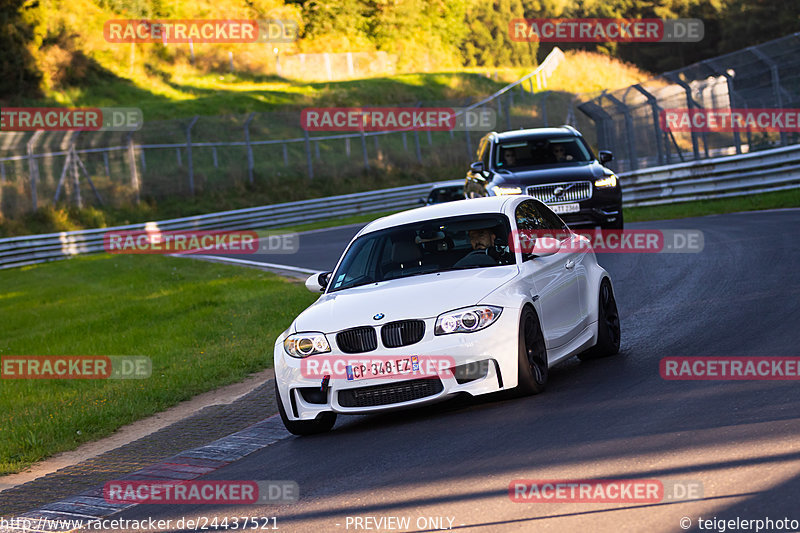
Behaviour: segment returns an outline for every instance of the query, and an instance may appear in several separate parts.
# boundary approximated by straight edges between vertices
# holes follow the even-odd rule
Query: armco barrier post
[[[251,112],[246,120],[244,124],[244,131],[247,155],[247,162],[248,182],[253,185],[254,182],[254,162],[250,137],[249,126],[254,117],[255,113]]]
[[[198,120],[200,116],[194,116],[186,130],[187,145],[186,143],[187,151],[188,167],[189,183],[190,195],[195,196],[195,188],[193,168],[192,146],[191,139],[191,131]]]

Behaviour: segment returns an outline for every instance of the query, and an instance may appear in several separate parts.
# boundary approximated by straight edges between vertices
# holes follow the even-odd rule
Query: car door
[[[533,297],[538,297],[541,311],[540,317],[548,349],[559,347],[569,342],[582,330],[581,302],[578,277],[576,273],[577,255],[568,245],[550,256],[536,256],[530,253],[524,253],[521,274]],[[543,214],[544,208],[534,200],[520,202],[515,211],[516,230],[522,233],[531,231],[528,235],[535,236],[549,233],[570,239],[568,233],[553,225]],[[532,240],[531,247],[523,251],[532,252]]]
[[[571,240],[570,245],[571,253],[569,254],[574,262],[573,270],[577,280],[578,292],[580,304],[580,323],[576,334],[580,333],[583,329],[589,325],[589,304],[592,303],[586,299],[590,293],[588,284],[587,265],[587,255],[590,250],[588,243],[582,245],[580,236],[574,235]],[[537,204],[542,217],[548,227],[557,228],[561,231],[566,232],[570,231],[567,226],[559,216],[546,206]]]

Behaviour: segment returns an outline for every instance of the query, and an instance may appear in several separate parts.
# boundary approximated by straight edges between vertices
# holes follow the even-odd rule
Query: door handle
[[[570,270],[575,267],[575,262],[572,260],[567,260],[569,261],[565,264],[565,268]]]

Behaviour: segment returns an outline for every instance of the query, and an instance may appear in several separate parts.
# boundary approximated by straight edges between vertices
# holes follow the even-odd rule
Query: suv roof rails
[[[572,126],[568,124],[565,124],[559,127],[569,130],[577,136],[580,136],[580,134],[577,130],[577,129]]]

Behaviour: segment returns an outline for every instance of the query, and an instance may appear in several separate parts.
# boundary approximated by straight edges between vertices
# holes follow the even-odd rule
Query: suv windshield
[[[515,263],[514,254],[509,251],[508,240],[510,229],[508,218],[499,214],[480,214],[429,220],[369,233],[360,237],[351,245],[331,279],[330,292],[372,283],[405,277],[461,269],[490,267]]]
[[[572,163],[584,163],[592,161],[592,155],[576,137],[562,137],[564,138],[536,139],[508,142],[501,142],[497,151],[496,168],[501,169],[512,169],[524,167],[552,165],[560,165]]]

